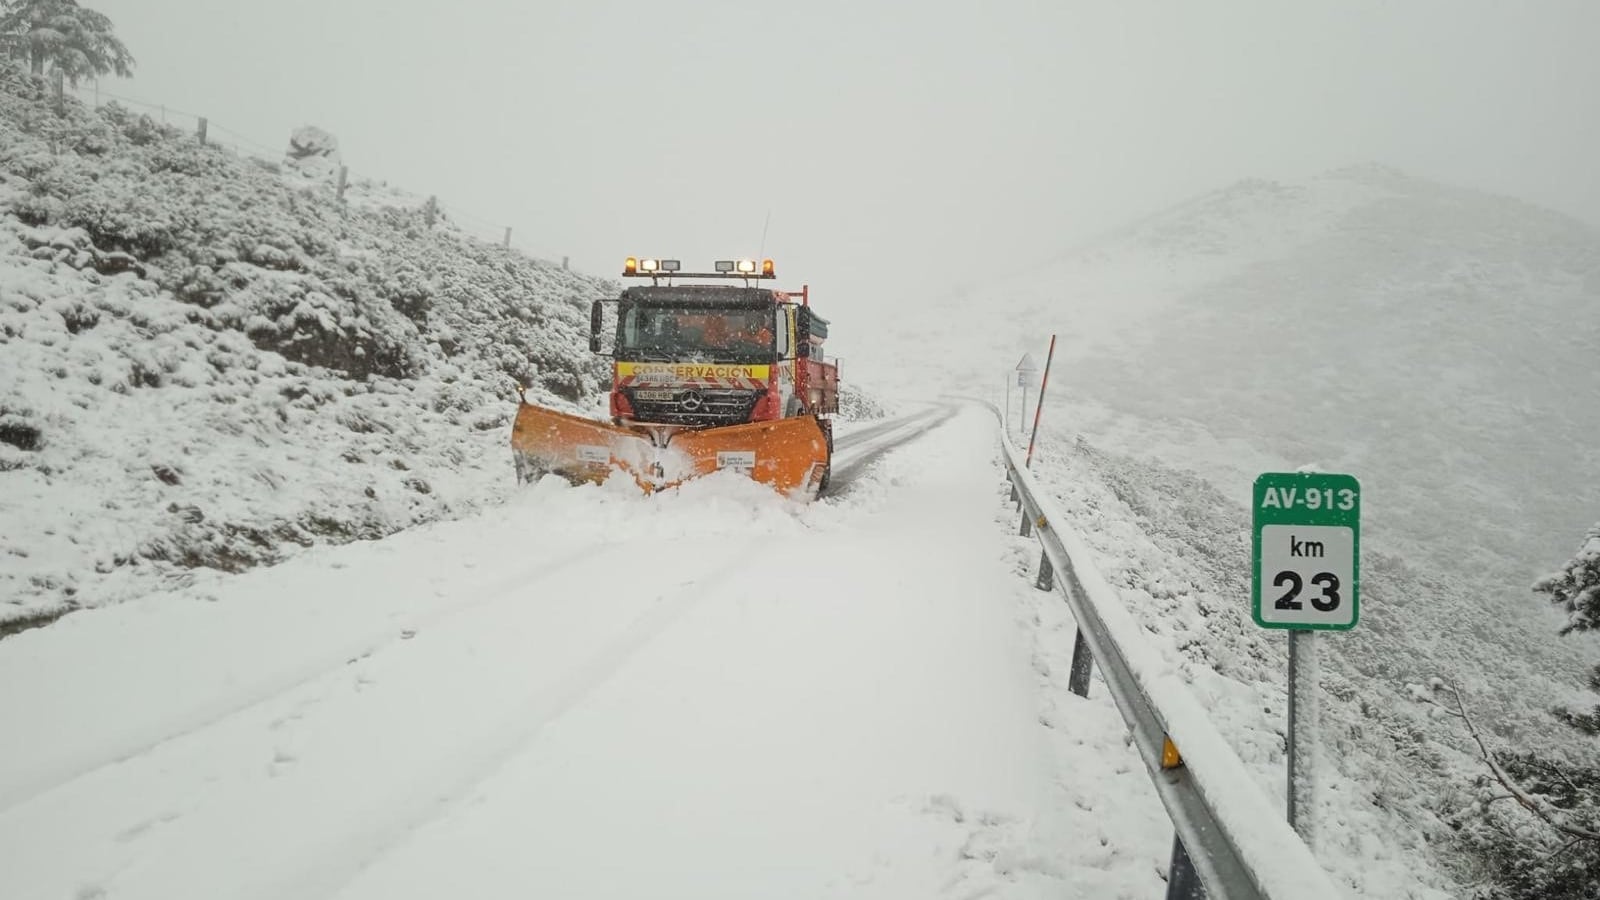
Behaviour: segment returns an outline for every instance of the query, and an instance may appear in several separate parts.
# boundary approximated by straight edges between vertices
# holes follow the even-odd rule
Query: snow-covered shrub
[[[615,293],[616,286],[466,238],[444,220],[430,230],[417,202],[357,180],[341,204],[332,186],[294,176],[112,105],[93,110],[69,98],[61,115],[41,81],[0,63],[0,519],[30,521],[30,528],[0,534],[0,623],[136,595],[197,565],[232,571],[278,559],[302,545],[377,537],[407,526],[471,510],[514,485],[507,447],[514,373],[537,372],[530,394],[542,403],[590,405],[606,374],[604,362],[587,351],[587,300]]]
[[[1474,783],[1476,801],[1469,814],[1452,823],[1461,831],[1459,839],[1474,862],[1475,875],[1481,881],[1473,900],[1592,900],[1600,895],[1600,836],[1588,839],[1559,831],[1521,805],[1494,776],[1483,773]],[[1566,760],[1552,760],[1533,752],[1498,755],[1498,765],[1532,803],[1541,805],[1582,831],[1600,830],[1600,765],[1587,765]]]
[[[1560,634],[1600,631],[1600,522],[1591,527],[1578,551],[1562,570],[1542,579],[1534,585],[1534,590],[1545,594],[1568,615],[1568,622]],[[1600,736],[1600,703],[1588,714],[1563,710],[1558,714],[1567,723],[1590,735]],[[1591,690],[1600,692],[1600,665],[1595,665],[1589,674],[1588,685]]]
[[[851,385],[840,384],[838,400],[839,414],[842,418],[850,420],[859,420],[883,418],[888,414],[876,398]]]

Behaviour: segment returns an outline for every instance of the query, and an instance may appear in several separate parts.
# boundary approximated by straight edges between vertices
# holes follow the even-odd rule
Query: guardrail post
[[[1088,693],[1093,660],[1092,653],[1085,639],[1083,630],[1081,626],[1076,629],[1076,633],[1069,677],[1069,690],[1081,697],[1087,697]]]
[[[1209,896],[1239,900],[1335,900],[1340,894],[1302,837],[1281,820],[1266,795],[1253,785],[1242,761],[1208,722],[1203,708],[1177,685],[1158,693],[1140,676],[1137,646],[1124,646],[1122,610],[1114,589],[1088,560],[1071,556],[1068,524],[1047,521],[1047,516],[1060,513],[1045,494],[1023,479],[1027,469],[1014,445],[1002,444],[1006,471],[1022,514],[1018,533],[1027,537],[1036,530],[1044,549],[1037,586],[1045,589],[1060,581],[1065,600],[1077,624],[1068,687],[1075,694],[1086,697],[1097,660],[1103,681],[1140,749],[1140,755],[1175,828],[1166,877],[1166,900],[1205,900]],[[1188,770],[1164,724],[1175,716],[1195,739],[1191,748],[1208,758],[1205,766]],[[1267,865],[1265,860],[1276,860],[1293,866]],[[1159,759],[1148,751],[1160,745]],[[1055,573],[1056,560],[1065,568]]]
[[[1053,589],[1053,568],[1047,552],[1041,548],[1041,557],[1039,571],[1035,586],[1039,590],[1048,592]]]
[[[1167,900],[1204,900],[1206,893],[1204,886],[1198,877],[1181,839],[1175,835],[1172,854],[1168,875],[1168,889],[1166,895]]]

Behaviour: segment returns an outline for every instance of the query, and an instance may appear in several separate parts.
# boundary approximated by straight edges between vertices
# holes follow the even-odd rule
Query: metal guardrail
[[[1323,868],[1218,731],[1178,674],[1143,638],[1142,629],[1124,607],[1118,594],[1093,567],[1090,551],[1030,475],[1008,436],[1001,436],[1012,499],[1022,509],[1021,535],[1036,534],[1043,548],[1036,587],[1047,591],[1059,584],[1078,627],[1068,688],[1087,697],[1092,663],[1099,663],[1104,682],[1124,719],[1176,831],[1166,897],[1224,900],[1336,900],[1341,896]]]

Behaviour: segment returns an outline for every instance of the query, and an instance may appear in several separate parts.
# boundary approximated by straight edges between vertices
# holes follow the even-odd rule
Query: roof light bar
[[[716,277],[758,279],[769,279],[775,277],[774,261],[770,258],[758,260],[753,259],[715,260],[712,273],[682,273],[681,260],[647,257],[626,257],[622,275],[632,277],[659,277],[680,274],[684,277]]]

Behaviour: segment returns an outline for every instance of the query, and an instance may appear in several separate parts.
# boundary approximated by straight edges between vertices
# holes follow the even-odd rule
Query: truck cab
[[[674,272],[639,268],[674,263],[670,260],[632,259],[625,265],[624,276],[637,277],[654,272],[652,285],[629,287],[618,296],[612,337],[613,379],[609,410],[613,421],[620,425],[670,425],[701,428],[769,421],[814,414],[831,439],[831,423],[822,418],[837,413],[838,365],[824,357],[829,323],[811,308],[808,286],[794,292],[750,285],[763,275],[733,272],[744,284],[673,284]],[[596,302],[592,317],[591,348],[600,351],[604,301]],[[769,278],[773,271],[771,260],[764,260],[761,267]],[[721,273],[678,278],[723,277]]]
[[[677,261],[628,257],[623,276],[651,278],[651,285],[626,288],[618,297],[595,301],[591,306],[590,349],[613,358],[608,421],[530,403],[522,391],[510,440],[517,479],[526,484],[553,473],[573,482],[604,482],[620,471],[649,493],[721,471],[732,470],[790,497],[816,498],[830,480],[833,444],[831,416],[838,412],[838,362],[823,357],[829,324],[811,309],[809,288],[786,292],[758,284],[775,276],[772,260],[724,260],[710,273],[682,274]],[[607,305],[617,307],[609,350],[603,351]],[[679,284],[676,280],[693,278],[714,283]]]

